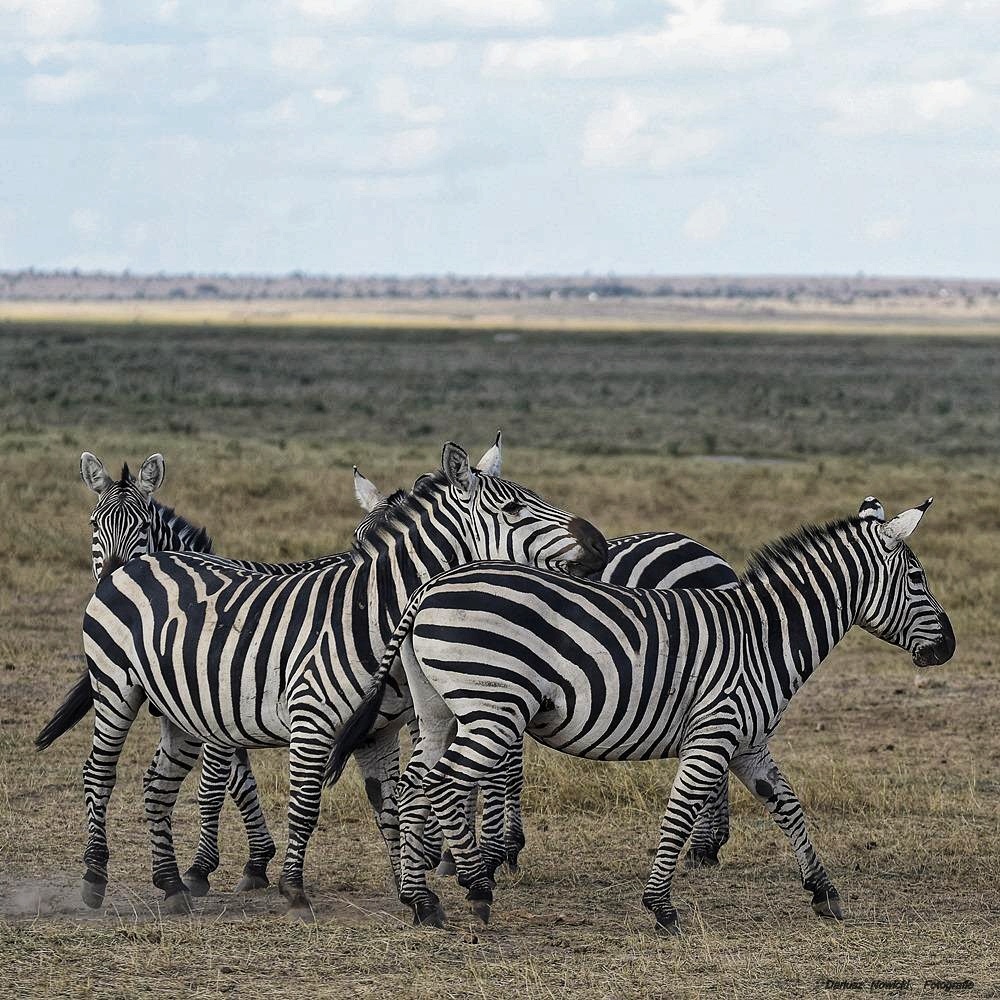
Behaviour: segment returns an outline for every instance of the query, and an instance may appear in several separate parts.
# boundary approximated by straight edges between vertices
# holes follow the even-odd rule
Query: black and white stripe
[[[225,747],[289,746],[289,836],[280,889],[299,914],[312,912],[301,881],[305,850],[318,816],[320,792],[336,729],[359,705],[373,670],[412,593],[431,576],[479,558],[503,558],[582,575],[600,568],[607,559],[606,541],[590,523],[549,504],[528,489],[471,468],[465,451],[450,443],[444,447],[441,471],[420,478],[404,501],[393,505],[354,548],[349,564],[278,576],[247,571],[214,556],[160,552],[131,561],[101,581],[86,611],[83,634],[88,671],[35,742],[42,749],[84,716],[92,699],[95,710],[93,749],[83,769],[89,834],[83,896],[92,906],[101,903],[107,884],[106,812],[121,748],[140,705],[147,699],[163,717],[167,737],[155,773],[147,776],[145,800],[152,841],[154,882],[177,906],[187,898],[174,855],[170,823],[172,807],[191,762],[173,752],[176,741],[193,739]],[[412,709],[401,675],[384,704],[380,725],[356,755],[394,866],[398,872],[398,821],[392,794],[398,770],[398,727]]]
[[[678,930],[670,889],[679,855],[700,810],[730,768],[767,809],[791,843],[817,914],[840,918],[839,896],[808,838],[802,808],[769,752],[766,744],[793,695],[854,623],[911,653],[917,667],[947,662],[956,647],[950,622],[929,589],[923,568],[905,542],[931,501],[884,522],[868,500],[861,516],[803,530],[758,552],[737,587],[722,590],[666,591],[637,590],[559,576],[536,569],[489,563],[460,568],[435,579],[416,594],[389,644],[365,703],[347,723],[331,760],[331,779],[374,718],[393,659],[401,654],[418,719],[420,741],[399,783],[398,799],[402,829],[402,900],[412,905],[417,921],[440,923],[444,915],[425,881],[422,834],[428,810],[432,807],[450,845],[474,911],[486,920],[492,899],[492,880],[469,827],[465,805],[471,787],[491,772],[525,731],[550,748],[599,761],[680,758],[643,900],[662,930]]]
[[[89,451],[81,454],[81,479],[98,497],[90,518],[92,530],[92,570],[96,582],[140,555],[164,551],[212,553],[212,542],[207,532],[152,497],[165,480],[165,459],[159,452],[145,459],[137,476],[132,476],[126,463],[117,481],[108,471],[103,461]],[[235,891],[247,891],[268,886],[267,867],[276,850],[261,808],[256,780],[245,751],[205,743],[199,792],[200,834],[194,858],[183,879],[196,896],[208,893],[210,876],[219,866],[218,834],[221,811],[227,791],[240,812],[248,839],[249,857]],[[233,567],[280,575],[349,563],[352,555],[347,551],[304,561],[276,563],[228,559]],[[366,515],[354,533],[359,540],[384,510],[402,494],[382,497],[354,467],[354,492]],[[203,749],[199,740],[172,740],[173,752],[192,767]],[[156,774],[164,746],[158,745],[146,779]]]

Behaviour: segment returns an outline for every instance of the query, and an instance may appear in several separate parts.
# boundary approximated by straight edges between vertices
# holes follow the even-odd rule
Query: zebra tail
[[[359,707],[349,716],[337,735],[324,775],[324,785],[333,785],[340,777],[348,759],[354,751],[368,736],[376,723],[385,691],[386,682],[393,664],[403,643],[409,635],[419,606],[423,587],[412,597],[384,652],[383,656]]]
[[[45,750],[57,739],[83,719],[93,706],[94,700],[89,670],[84,670],[82,675],[66,696],[61,706],[35,739],[35,746],[37,751]]]

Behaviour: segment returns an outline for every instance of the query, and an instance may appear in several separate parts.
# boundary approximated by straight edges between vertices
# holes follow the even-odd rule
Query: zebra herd
[[[133,478],[126,466],[117,480],[92,453],[81,456],[81,477],[94,492],[92,563],[97,587],[83,618],[86,670],[35,742],[42,750],[94,709],[93,744],[83,770],[88,833],[82,891],[88,906],[101,906],[108,882],[107,808],[125,738],[144,702],[160,721],[160,741],[143,783],[154,882],[170,911],[188,910],[190,894],[204,895],[219,861],[218,822],[225,795],[231,794],[246,827],[250,855],[237,891],[262,888],[275,847],[263,817],[247,750],[287,745],[289,758],[288,842],[278,887],[294,915],[312,918],[302,872],[324,785],[334,783],[352,754],[359,766],[396,883],[416,922],[443,926],[445,912],[425,879],[445,847],[474,914],[487,921],[499,866],[516,867],[524,843],[520,809],[524,734],[563,753],[599,760],[679,759],[643,901],[664,933],[679,932],[670,888],[681,851],[689,840],[688,865],[714,865],[728,834],[728,774],[734,772],[787,835],[816,914],[841,919],[838,893],[809,839],[801,806],[770,753],[767,743],[791,698],[854,623],[909,652],[918,668],[947,662],[955,650],[953,630],[907,541],[931,500],[887,520],[879,501],[867,497],[856,516],[799,530],[754,554],[742,578],[711,550],[675,532],[649,532],[608,540],[588,522],[501,476],[501,435],[476,466],[458,445],[445,444],[440,468],[386,498],[355,469],[355,495],[366,512],[350,551],[297,563],[257,563],[215,556],[208,535],[152,497],[165,478],[163,456],[151,455]],[[173,846],[171,816],[181,783],[204,751],[198,795],[201,829],[194,860],[182,877]],[[399,731],[409,725],[415,749],[400,775]],[[482,832],[476,839],[475,801],[483,793]]]

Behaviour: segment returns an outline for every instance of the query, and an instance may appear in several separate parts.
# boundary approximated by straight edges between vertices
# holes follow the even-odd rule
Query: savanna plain
[[[0,324],[0,996],[514,997],[736,997],[818,995],[997,995],[1000,990],[1000,740],[998,736],[1000,340],[986,336],[561,331],[38,322]],[[231,894],[245,859],[245,840],[231,804],[224,811],[221,867],[192,917],[161,916],[151,881],[139,783],[156,741],[156,722],[143,713],[126,748],[109,816],[112,879],[105,912],[87,911],[78,894],[84,831],[80,769],[91,739],[86,721],[41,756],[31,742],[82,667],[80,622],[90,592],[88,494],[77,475],[80,451],[94,451],[112,466],[162,450],[168,463],[161,499],[210,530],[220,554],[272,560],[303,558],[345,548],[359,516],[351,490],[352,464],[389,490],[436,466],[443,441],[453,438],[478,456],[501,425],[505,433],[505,474],[595,522],[609,537],[634,530],[673,529],[696,536],[742,568],[747,552],[801,524],[851,514],[869,493],[894,512],[934,494],[936,503],[911,541],[956,629],[959,651],[946,667],[917,673],[904,653],[861,633],[850,635],[793,703],[771,747],[805,806],[815,844],[842,894],[847,920],[836,925],[813,917],[782,834],[741,788],[734,788],[732,835],[717,869],[679,872],[674,889],[685,934],[679,939],[658,938],[639,902],[674,764],[591,764],[530,747],[525,802],[528,844],[518,876],[501,875],[491,925],[472,926],[457,884],[435,880],[451,920],[446,932],[413,928],[386,884],[387,864],[354,771],[327,794],[306,867],[318,921],[310,926],[288,923],[275,887],[253,896]],[[268,821],[282,849],[288,777],[282,752],[253,755]],[[183,790],[173,825],[183,867],[197,839],[196,782]]]

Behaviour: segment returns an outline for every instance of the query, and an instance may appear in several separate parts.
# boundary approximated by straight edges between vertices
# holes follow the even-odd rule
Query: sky
[[[0,0],[0,268],[336,274],[699,274],[848,274],[1000,277],[1000,0],[201,0]]]

